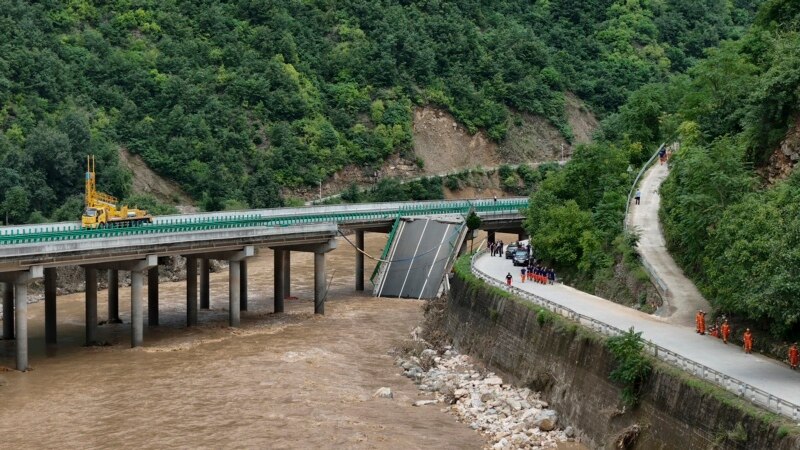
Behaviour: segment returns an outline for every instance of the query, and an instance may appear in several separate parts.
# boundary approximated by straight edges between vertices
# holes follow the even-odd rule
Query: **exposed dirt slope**
[[[784,139],[770,157],[767,166],[759,169],[759,173],[768,184],[773,184],[788,177],[800,160],[800,116],[798,116],[790,127]]]
[[[191,198],[181,190],[177,183],[163,178],[150,169],[140,156],[132,154],[125,148],[120,148],[119,154],[121,163],[133,172],[133,191],[136,193],[143,193],[152,195],[162,202],[169,204],[176,204],[182,212],[190,212],[194,208]]]
[[[544,118],[519,112],[510,127],[506,139],[500,144],[491,141],[481,132],[472,135],[446,111],[432,107],[417,107],[414,113],[414,153],[424,161],[424,173],[433,174],[460,169],[495,166],[504,163],[537,162],[549,161],[563,158],[567,158],[571,155],[572,147],[552,124]],[[574,135],[574,144],[591,142],[591,135],[598,125],[598,121],[581,100],[569,92],[566,97],[566,109],[568,120]]]

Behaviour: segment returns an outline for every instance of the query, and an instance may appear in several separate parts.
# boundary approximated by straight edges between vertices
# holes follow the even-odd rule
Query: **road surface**
[[[757,354],[746,355],[740,347],[732,344],[724,345],[720,339],[696,334],[694,328],[673,324],[667,319],[653,316],[589,294],[561,284],[547,286],[529,282],[520,283],[519,269],[508,259],[484,255],[476,259],[474,267],[496,280],[505,281],[506,274],[510,272],[514,277],[514,286],[623,330],[633,327],[642,333],[643,338],[680,355],[742,381],[784,400],[800,405],[800,372],[790,370],[788,365]]]
[[[638,250],[643,259],[650,269],[651,275],[660,280],[662,285],[666,285],[666,295],[663,295],[664,305],[656,314],[666,318],[671,323],[690,327],[694,327],[696,310],[701,309],[707,312],[711,310],[711,306],[694,285],[684,274],[667,251],[658,216],[660,201],[659,188],[668,175],[668,166],[657,163],[645,173],[639,187],[642,195],[640,205],[630,204],[627,220],[630,228],[640,231]]]

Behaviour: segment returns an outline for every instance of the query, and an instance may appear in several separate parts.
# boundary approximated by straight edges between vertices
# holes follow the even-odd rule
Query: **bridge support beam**
[[[119,317],[119,271],[116,269],[108,269],[108,310],[107,319],[108,323],[123,323]]]
[[[143,343],[143,321],[142,294],[144,279],[143,271],[131,271],[131,347],[140,347]]]
[[[315,314],[324,315],[324,304],[327,296],[326,283],[325,252],[314,252],[314,310]]]
[[[97,338],[98,319],[97,312],[97,269],[93,267],[85,267],[85,344],[87,346],[95,345]]]
[[[186,256],[186,280],[187,326],[196,326],[198,322],[198,311],[197,294],[198,290],[197,279],[197,274],[198,262],[196,257],[192,256]]]
[[[57,314],[56,305],[57,283],[57,273],[56,268],[45,268],[44,273],[45,305],[45,340],[46,344],[56,344],[57,340]]]
[[[285,277],[286,267],[284,266],[285,260],[285,255],[288,251],[280,249],[274,249],[274,265],[273,269],[274,281],[274,313],[284,313],[285,284]]]
[[[291,296],[291,250],[283,250],[283,298],[288,300]]]
[[[494,231],[488,231],[487,234],[487,241],[488,243],[492,243],[496,242],[496,232]]]
[[[248,269],[246,260],[242,260],[240,263],[240,283],[239,281],[240,291],[239,297],[240,303],[240,311],[248,311]]]
[[[231,260],[229,263],[229,325],[232,327],[240,327],[240,301],[239,297],[240,293],[240,261]]]
[[[148,269],[147,279],[148,307],[148,326],[154,327],[159,326],[160,321],[159,314],[159,270],[157,265]]]
[[[13,293],[14,307],[4,311],[4,317],[14,316],[13,323],[15,327],[16,337],[16,364],[17,370],[24,371],[29,369],[28,360],[27,306],[27,294],[28,282],[34,279],[43,278],[43,268],[40,266],[33,266],[27,271],[23,272],[0,274],[0,281],[5,281],[8,289],[13,283]],[[4,300],[8,299],[5,294]]]
[[[144,279],[144,271],[148,271],[152,268],[157,268],[158,261],[156,255],[148,255],[145,259],[133,262],[128,265],[131,275],[131,347],[140,347],[143,343],[143,332],[144,328],[143,313],[143,304],[142,300]]]
[[[3,311],[4,315],[3,320],[3,340],[14,340],[14,284],[11,282],[6,282],[1,284],[3,301]]]
[[[241,269],[241,262],[254,255],[255,251],[254,246],[247,246],[240,251],[233,253],[229,258],[229,323],[231,327],[240,327],[240,319]]]
[[[210,309],[210,262],[208,258],[202,258],[200,262],[200,309]]]
[[[355,291],[364,291],[364,254],[362,253],[364,249],[364,230],[356,230],[355,233],[356,253],[355,268]]]
[[[528,239],[529,236],[528,235],[526,232],[522,232],[518,233],[518,241],[522,241]]]

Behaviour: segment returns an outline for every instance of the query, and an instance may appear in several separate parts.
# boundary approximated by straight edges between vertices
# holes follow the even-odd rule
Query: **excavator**
[[[85,176],[85,208],[81,219],[83,228],[92,229],[103,228],[129,227],[152,222],[152,217],[145,210],[130,208],[126,205],[118,206],[118,199],[110,195],[97,191],[95,184],[95,160],[93,155],[87,157],[87,170]]]

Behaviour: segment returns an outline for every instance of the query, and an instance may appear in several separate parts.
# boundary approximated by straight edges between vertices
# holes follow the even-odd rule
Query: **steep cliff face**
[[[765,179],[768,184],[773,184],[788,177],[800,160],[800,116],[798,116],[784,139],[778,147],[772,154],[769,159],[767,166],[760,170],[760,175]]]
[[[558,319],[553,321],[543,320],[536,309],[487,287],[474,279],[464,278],[457,274],[453,279],[443,324],[458,349],[481,359],[492,369],[498,371],[522,384],[543,392],[552,407],[582,432],[582,440],[594,448],[668,449],[674,448],[693,449],[724,448],[749,449],[800,449],[800,438],[793,432],[779,431],[778,426],[733,396],[688,377],[672,369],[658,365],[643,388],[639,405],[631,409],[624,407],[620,400],[621,387],[609,381],[609,374],[616,364],[601,338],[575,324]]]

